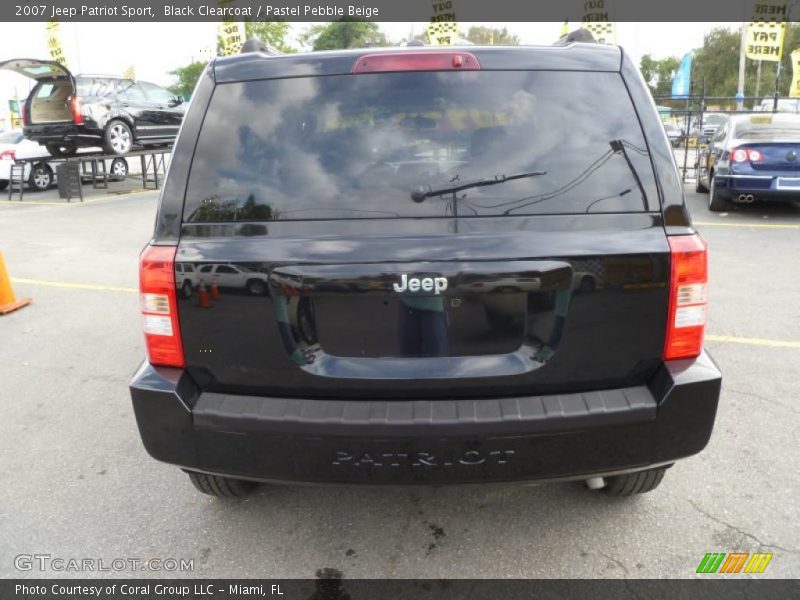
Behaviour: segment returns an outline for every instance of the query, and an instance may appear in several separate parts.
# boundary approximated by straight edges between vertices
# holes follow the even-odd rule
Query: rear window
[[[767,140],[785,139],[790,138],[795,139],[800,137],[800,119],[787,119],[782,115],[778,117],[770,115],[768,116],[754,116],[737,124],[735,128],[735,138],[742,139]]]
[[[77,96],[88,97],[106,97],[110,96],[114,93],[120,82],[114,79],[101,77],[87,77],[83,76],[76,79]]]
[[[56,88],[55,84],[49,83],[41,83],[36,91],[35,96],[37,98],[48,98],[52,95]]]
[[[218,85],[211,100],[197,144],[186,194],[184,220],[192,222],[295,220],[310,219],[483,216],[571,213],[638,212],[659,207],[652,168],[637,117],[619,73],[527,71],[475,71],[366,74],[253,81]],[[529,176],[454,192],[433,193],[420,201],[413,200],[414,190],[433,191],[522,174]]]

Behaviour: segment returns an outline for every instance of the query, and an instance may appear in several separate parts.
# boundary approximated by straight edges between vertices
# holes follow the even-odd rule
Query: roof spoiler
[[[563,46],[575,42],[596,43],[596,40],[590,30],[583,28],[579,28],[559,38],[560,39],[551,45],[556,46]]]
[[[259,52],[271,55],[281,55],[285,53],[267,44],[256,38],[250,38],[243,43],[240,53]]]

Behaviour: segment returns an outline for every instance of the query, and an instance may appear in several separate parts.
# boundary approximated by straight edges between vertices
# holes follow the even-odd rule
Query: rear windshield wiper
[[[411,199],[415,202],[420,203],[429,197],[442,195],[448,193],[456,193],[464,190],[495,185],[509,181],[546,175],[547,171],[535,171],[533,172],[525,172],[512,175],[496,175],[492,177],[470,181],[455,185],[445,186],[435,188],[431,186],[420,186],[411,191]],[[458,175],[450,182],[458,181]]]

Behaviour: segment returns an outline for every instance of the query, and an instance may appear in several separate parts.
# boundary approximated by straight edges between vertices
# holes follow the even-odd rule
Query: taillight
[[[0,160],[15,160],[16,158],[15,151],[13,150],[5,150],[7,151],[0,152]]]
[[[81,108],[80,100],[78,96],[73,95],[71,99],[71,105],[72,119],[75,124],[80,125],[84,124],[84,120]]]
[[[668,360],[693,358],[701,354],[707,314],[708,291],[707,244],[699,234],[668,237],[671,254],[671,266],[669,310],[663,359]]]
[[[140,257],[140,304],[143,320],[143,325],[149,362],[154,365],[178,367],[183,367],[185,363],[177,311],[177,301],[175,281],[174,261],[177,249],[175,246],[154,246],[148,245],[143,251]]]
[[[27,109],[28,105],[28,100],[26,97],[26,100],[22,102],[20,117],[22,126],[24,126],[28,125]]]
[[[475,56],[467,52],[438,51],[434,52],[408,52],[371,54],[362,56],[357,59],[352,69],[352,73],[365,73],[411,71],[473,70],[480,70],[481,66]]]
[[[731,161],[735,163],[742,163],[747,161],[752,162],[759,162],[763,159],[763,155],[759,150],[748,148],[736,148],[731,151]]]

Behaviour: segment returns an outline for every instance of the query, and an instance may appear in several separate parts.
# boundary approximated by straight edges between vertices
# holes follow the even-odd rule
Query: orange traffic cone
[[[4,315],[25,306],[31,302],[31,299],[27,298],[17,300],[13,291],[3,259],[2,253],[0,253],[0,315]]]
[[[209,308],[213,307],[211,303],[207,292],[203,280],[200,280],[198,291],[199,307],[204,308]]]
[[[220,299],[220,293],[216,282],[216,278],[212,276],[211,289],[211,299],[215,301],[221,300]]]

